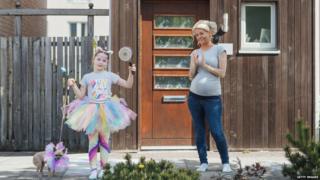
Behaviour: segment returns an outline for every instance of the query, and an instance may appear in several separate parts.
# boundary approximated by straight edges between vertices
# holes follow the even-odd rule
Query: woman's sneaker
[[[97,179],[97,171],[95,168],[93,171],[92,169],[89,177],[89,180],[93,180]]]
[[[227,164],[223,164],[223,167],[222,172],[227,173],[232,172],[232,170],[229,163],[225,163]]]
[[[98,174],[98,179],[102,179],[104,172],[103,170],[100,170]]]
[[[196,170],[196,171],[201,172],[205,172],[207,170],[208,166],[208,164],[206,163],[202,163]]]

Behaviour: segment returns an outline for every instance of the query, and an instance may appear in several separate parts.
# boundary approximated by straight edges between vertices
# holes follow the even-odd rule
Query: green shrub
[[[287,135],[287,139],[292,146],[297,149],[293,151],[291,147],[287,146],[284,148],[286,157],[288,158],[291,163],[290,165],[284,165],[282,172],[284,176],[288,176],[293,179],[297,179],[297,177],[304,177],[309,176],[320,177],[320,143],[313,140],[310,136],[310,131],[308,127],[306,127],[302,120],[297,122],[297,138],[295,138],[290,134]]]
[[[176,168],[171,162],[164,160],[159,161],[161,162],[157,162],[153,159],[146,161],[145,157],[141,157],[138,164],[134,164],[131,159],[131,155],[126,154],[125,158],[125,162],[121,162],[115,165],[112,172],[110,164],[106,164],[104,169],[104,173],[103,180],[161,180],[173,180],[171,179],[180,180],[198,180],[201,175],[197,172],[187,169],[180,168]]]

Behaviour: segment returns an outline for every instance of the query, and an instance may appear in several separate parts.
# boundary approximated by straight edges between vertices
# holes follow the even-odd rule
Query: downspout
[[[112,50],[112,1],[114,0],[109,0],[109,29],[108,44],[108,50]],[[111,71],[112,69],[112,63],[109,59],[108,71]],[[111,60],[113,59],[111,58],[110,58]]]
[[[318,143],[319,141],[319,130],[320,110],[320,61],[320,36],[320,12],[319,14],[320,8],[320,4],[318,0],[314,0],[314,37],[315,35],[314,42],[314,62],[315,66],[314,73],[314,89],[315,99],[314,106],[315,104],[314,113],[314,131],[315,139]]]

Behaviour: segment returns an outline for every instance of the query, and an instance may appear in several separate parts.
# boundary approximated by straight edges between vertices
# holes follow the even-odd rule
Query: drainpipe
[[[320,8],[320,4],[318,0],[314,0],[314,26],[314,37],[315,35],[314,42],[314,59],[315,67],[314,71],[315,75],[314,82],[315,85],[314,88],[315,99],[314,104],[315,105],[314,112],[314,132],[315,138],[318,143],[319,141],[319,130],[320,110],[320,61],[320,34],[320,12],[319,14]]]
[[[109,28],[108,43],[108,50],[112,50],[112,1],[114,0],[108,0],[109,2],[109,17],[108,15],[109,19]],[[112,67],[112,65],[111,61],[109,61],[108,70],[109,71],[111,71]],[[113,55],[109,56],[111,57],[110,59],[112,60],[112,58],[111,56]]]

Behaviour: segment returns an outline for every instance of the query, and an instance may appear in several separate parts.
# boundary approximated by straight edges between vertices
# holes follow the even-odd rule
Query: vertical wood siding
[[[112,12],[111,16],[112,20],[112,31],[111,35],[112,49],[115,53],[112,57],[112,71],[119,74],[122,78],[127,78],[128,74],[128,63],[121,61],[118,57],[117,53],[122,46],[128,46],[132,48],[133,52],[132,62],[138,64],[139,66],[138,57],[138,0],[112,0],[112,5],[111,6]],[[117,133],[112,135],[112,144],[115,149],[137,149],[138,137],[138,119],[128,128]],[[118,92],[118,96],[125,98],[128,104],[133,110],[133,111],[137,112],[138,102],[137,103],[138,95],[138,73],[137,71],[132,89],[127,89],[116,87],[114,87],[113,92]]]
[[[280,148],[287,144],[285,136],[288,132],[295,134],[295,122],[298,118],[302,118],[313,128],[313,67],[314,62],[313,53],[313,1],[305,0],[298,0],[292,1],[288,0],[260,1],[263,2],[276,2],[277,22],[278,46],[281,52],[279,55],[258,55],[238,54],[240,35],[240,8],[242,2],[260,2],[249,0],[240,0],[236,1],[232,0],[210,0],[211,7],[210,18],[220,24],[222,24],[222,17],[224,12],[229,13],[229,31],[223,38],[222,42],[227,43],[233,43],[234,55],[228,57],[228,64],[227,73],[222,83],[223,87],[223,97],[224,107],[223,120],[225,131],[230,147],[235,149],[244,148]]]

